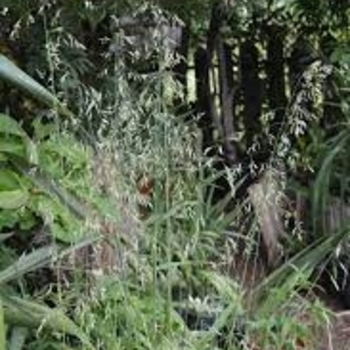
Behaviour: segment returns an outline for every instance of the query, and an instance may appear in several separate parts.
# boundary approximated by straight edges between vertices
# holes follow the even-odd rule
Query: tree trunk
[[[231,166],[237,162],[237,150],[233,140],[235,131],[234,126],[234,92],[233,69],[233,64],[231,54],[231,49],[228,45],[224,43],[222,38],[218,35],[216,42],[216,46],[218,58],[219,72],[220,99],[221,109],[221,119],[223,134],[223,138],[224,160],[227,165]]]
[[[209,56],[207,51],[203,46],[199,46],[195,53],[195,66],[196,88],[196,100],[197,104],[196,109],[200,117],[199,126],[202,131],[202,146],[203,152],[206,152],[208,149],[213,147],[214,140],[213,139],[212,100],[210,89],[209,76]]]
[[[248,148],[253,144],[254,136],[260,133],[260,123],[261,107],[262,103],[261,82],[259,76],[259,71],[258,52],[253,39],[248,38],[241,44],[240,51],[240,62],[241,78],[242,90],[244,105],[244,121],[246,137],[246,147]]]
[[[176,52],[178,56],[179,62],[174,66],[173,71],[176,80],[180,83],[183,90],[184,99],[175,98],[174,104],[181,114],[183,101],[185,101],[186,104],[188,91],[187,82],[188,60],[188,54],[190,34],[187,26],[183,26],[181,29],[181,37],[180,44]]]
[[[267,45],[267,62],[266,66],[267,80],[267,94],[270,109],[275,113],[275,115],[271,129],[272,135],[278,135],[284,118],[286,105],[287,103],[285,89],[284,53],[284,45],[283,43],[284,37],[281,33],[282,29],[277,26],[272,26],[267,29],[268,38]]]
[[[225,18],[225,8],[224,4],[220,1],[218,0],[213,3],[207,38],[207,46],[209,57],[210,64],[212,63],[213,53],[214,53],[216,40],[218,38],[220,30],[221,27]]]

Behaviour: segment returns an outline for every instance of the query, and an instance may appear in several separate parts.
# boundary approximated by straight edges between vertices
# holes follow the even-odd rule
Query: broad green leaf
[[[4,320],[4,312],[2,303],[2,299],[0,297],[0,350],[6,350],[6,328]]]
[[[27,154],[25,145],[22,139],[16,138],[2,139],[0,136],[0,154],[14,155],[18,157],[23,159],[27,159]]]
[[[21,207],[27,203],[29,199],[29,194],[27,191],[20,189],[16,190],[8,191],[0,191],[0,209],[17,209]]]
[[[4,55],[0,55],[0,78],[10,83],[26,92],[34,98],[52,108],[53,108],[63,115],[67,117],[72,118],[73,114],[67,109],[65,105],[60,102],[54,95],[19,68]]]
[[[88,217],[89,213],[90,214],[85,204],[59,184],[43,171],[38,168],[28,168],[22,167],[18,164],[18,170],[25,176],[32,180],[35,185],[39,188],[43,190],[52,197],[54,198],[56,197],[62,205],[68,209],[76,218],[84,220]]]
[[[20,189],[26,188],[23,182],[23,180],[18,174],[13,171],[9,169],[4,169],[0,168],[0,192],[3,191],[8,191]]]
[[[17,175],[12,171],[8,169],[0,169],[0,192],[3,191],[14,190],[19,188],[19,183]]]
[[[22,157],[26,157],[30,163],[37,164],[38,162],[38,156],[36,146],[26,133],[21,127],[17,121],[9,116],[4,114],[0,114],[0,152],[11,153]],[[5,136],[14,136],[12,137],[4,137]]]
[[[22,137],[27,135],[16,120],[7,115],[3,114],[0,113],[0,133],[7,135],[14,135]]]
[[[82,222],[75,217],[66,205],[58,200],[53,196],[46,196],[41,197],[37,207],[37,211],[40,215],[46,224],[50,229],[51,235],[57,240],[62,242],[71,243],[76,242],[83,237],[82,226],[83,228]]]
[[[1,211],[0,209],[0,230],[2,230],[4,228],[8,229],[12,229],[16,227],[16,226],[20,220],[20,210],[6,210],[2,209]]]

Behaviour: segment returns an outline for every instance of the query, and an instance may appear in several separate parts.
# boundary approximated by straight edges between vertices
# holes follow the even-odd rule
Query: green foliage
[[[22,229],[30,229],[36,222],[35,217],[40,217],[52,229],[54,237],[68,242],[72,240],[77,230],[77,221],[59,198],[45,187],[37,188],[40,178],[34,179],[27,176],[22,170],[28,167],[41,166],[48,174],[52,174],[52,178],[63,182],[66,188],[72,188],[72,181],[70,186],[64,181],[69,182],[67,176],[64,180],[60,166],[64,161],[67,166],[71,166],[70,178],[84,180],[84,171],[80,164],[86,164],[86,155],[84,163],[83,153],[73,142],[69,144],[67,138],[62,137],[62,141],[68,148],[57,148],[57,140],[55,150],[50,145],[53,137],[59,137],[51,135],[45,142],[38,139],[36,145],[14,120],[7,116],[1,115],[2,134],[3,145],[1,154],[3,166],[8,166],[0,170],[0,205],[1,211],[0,216],[1,228],[9,229],[18,225]],[[65,228],[64,232],[71,232],[69,236],[62,234],[62,224]]]
[[[0,158],[1,162],[5,161],[7,160],[6,155],[13,156],[17,157],[29,163],[36,164],[37,162],[37,153],[34,145],[30,139],[25,132],[15,120],[8,116],[0,113],[0,120],[1,124],[0,131],[1,139]]]
[[[38,224],[45,224],[54,240],[71,244],[82,238],[97,216],[107,228],[103,233],[113,254],[122,262],[116,278],[108,275],[100,285],[92,285],[86,294],[86,280],[72,279],[68,289],[48,296],[69,310],[82,328],[66,318],[62,312],[17,296],[13,290],[2,292],[6,323],[11,326],[12,343],[24,344],[23,328],[47,328],[27,347],[32,349],[69,348],[61,334],[70,334],[80,339],[83,348],[110,349],[213,349],[217,332],[233,324],[243,315],[248,326],[248,338],[263,338],[264,348],[293,347],[297,338],[307,339],[307,330],[292,314],[302,312],[294,303],[297,289],[310,287],[307,281],[313,271],[348,235],[347,228],[330,237],[321,237],[296,255],[262,282],[248,299],[242,296],[242,286],[219,272],[221,264],[227,268],[229,257],[237,251],[237,237],[251,238],[250,231],[259,230],[245,204],[236,203],[231,213],[225,199],[213,208],[205,195],[217,175],[197,148],[198,130],[194,124],[184,124],[181,118],[172,114],[174,97],[182,97],[182,90],[169,71],[177,63],[165,48],[164,39],[157,31],[148,30],[149,39],[142,32],[140,46],[132,34],[110,27],[110,22],[117,23],[122,13],[137,18],[147,14],[162,24],[172,23],[172,16],[155,6],[138,6],[143,2],[82,1],[8,2],[0,5],[9,7],[11,36],[1,47],[24,34],[21,46],[24,64],[52,89],[53,94],[18,68],[4,56],[0,56],[0,78],[48,108],[37,108],[16,116],[24,125],[5,114],[0,115],[0,230],[30,231]],[[348,129],[330,141],[321,125],[324,84],[329,75],[320,62],[315,62],[304,75],[306,82],[290,93],[296,97],[287,110],[283,135],[271,135],[267,122],[265,138],[275,147],[272,162],[281,161],[288,163],[292,178],[297,171],[318,171],[313,196],[315,221],[322,216],[333,185],[340,178],[348,192],[346,157],[348,150]],[[348,58],[347,39],[343,15],[326,2],[293,1],[227,1],[223,8],[228,27],[223,34],[228,42],[244,41],[248,29],[254,37],[264,37],[264,25],[278,24],[286,31],[287,49],[303,32],[316,48],[328,29],[334,42],[330,55],[341,77],[341,107],[344,114],[348,113]],[[55,260],[56,247],[44,247],[17,259],[13,250],[7,251],[6,242],[1,246],[0,283],[8,289],[9,284]],[[157,2],[184,20],[196,37],[192,44],[205,41],[214,1],[187,1],[180,3],[165,1]],[[178,304],[191,304],[215,314],[216,322],[203,332],[191,332],[175,310]],[[135,188],[138,179],[143,176],[152,180],[152,197],[141,202]],[[40,53],[29,58],[26,41],[32,32],[35,51]],[[266,44],[263,38],[257,45],[264,57]],[[144,213],[142,225],[138,222],[137,204]],[[11,115],[13,110],[5,104],[3,111]],[[173,290],[179,290],[179,300],[174,301]],[[305,103],[312,104],[312,111],[304,109]],[[61,101],[67,101],[74,114]],[[103,270],[103,265],[89,268]],[[231,168],[224,170],[233,177]],[[151,63],[153,71],[146,71]],[[233,189],[238,186],[231,180]],[[235,49],[232,56],[237,59]]]
[[[167,307],[166,302],[161,296],[153,294],[146,295],[134,288],[129,288],[125,285],[118,282],[111,282],[102,286],[95,296],[97,302],[81,306],[80,314],[83,319],[82,323],[100,345],[100,349],[116,349],[114,348],[126,349],[130,348],[137,349],[148,349],[155,348],[160,349],[167,344],[171,344],[173,340],[171,338],[176,336],[177,332],[185,331],[183,323],[173,310],[170,310],[171,314],[167,315],[166,312]]]
[[[42,327],[50,329],[54,331],[74,335],[85,345],[87,349],[94,349],[94,348],[84,333],[69,319],[65,316],[61,310],[50,309],[46,306],[13,296],[2,295],[6,316],[6,321],[8,324],[18,326],[18,325],[30,328],[37,328]]]
[[[56,332],[60,332],[73,335],[77,337],[89,348],[93,348],[89,341],[81,330],[71,320],[67,318],[61,310],[57,309],[51,309],[44,305],[17,297],[10,289],[6,288],[8,282],[18,279],[30,271],[34,271],[41,267],[45,266],[58,254],[58,250],[55,246],[42,248],[22,257],[4,270],[0,271],[1,299],[3,303],[5,321],[7,325],[16,327],[19,326],[27,328],[47,328]],[[12,338],[11,343],[19,341]]]
[[[0,227],[13,227],[17,222],[21,216],[26,216],[21,209],[27,205],[30,199],[30,186],[24,177],[19,174],[11,165],[11,160],[33,163],[37,163],[37,155],[35,146],[24,131],[15,120],[5,115],[0,115],[0,122],[1,127],[0,134],[2,146],[0,152],[1,163],[0,178]],[[23,226],[27,226],[25,222]]]
[[[34,226],[40,217],[50,228],[54,237],[63,241],[70,242],[80,237],[82,233],[78,221],[67,207],[66,202],[71,197],[60,189],[62,185],[67,189],[83,195],[88,195],[86,184],[89,175],[86,171],[88,161],[91,157],[91,152],[82,146],[69,135],[65,135],[49,125],[42,125],[38,120],[34,124],[34,142],[14,119],[2,114],[0,118],[1,124],[0,133],[1,139],[0,156],[2,165],[8,167],[0,172],[0,227],[8,229],[18,226],[22,229],[28,229]],[[9,67],[10,63],[3,58],[7,68],[12,68],[5,72],[8,79],[15,82],[25,89],[29,89],[35,97],[41,94],[40,100],[44,96],[44,102],[56,107],[59,106],[58,100],[37,83],[23,73],[16,77],[20,71],[13,66]],[[47,181],[41,174],[44,170],[52,179]],[[61,106],[60,111],[67,112],[66,108]],[[37,170],[38,166],[42,170]]]
[[[0,229],[18,226],[22,229],[28,229],[36,223],[35,216],[41,216],[45,223],[52,229],[52,233],[55,238],[67,241],[77,240],[73,230],[74,217],[66,210],[64,203],[60,203],[54,195],[44,191],[38,197],[35,193],[34,181],[22,170],[26,168],[37,167],[44,163],[46,153],[51,153],[43,147],[39,152],[37,146],[15,120],[6,115],[0,114],[1,159],[0,180]],[[35,328],[46,326],[56,332],[69,333],[78,337],[87,347],[92,348],[88,340],[78,327],[58,310],[53,310],[45,306],[9,294],[4,290],[1,294],[1,300],[3,301],[6,324]],[[67,109],[51,94],[40,85],[16,67],[2,55],[0,65],[0,77],[25,90],[43,102],[57,108],[62,113],[71,116]],[[49,248],[41,248],[21,258],[16,262],[0,272],[0,285],[7,284],[10,280],[17,279],[30,271],[34,271],[50,262],[53,256],[53,251]],[[1,318],[1,337],[0,342],[1,346],[5,346],[3,319]],[[51,154],[52,159],[57,159],[57,154]],[[46,165],[50,166],[49,158],[46,158]],[[65,155],[61,155],[61,159],[69,158]],[[77,157],[69,160],[75,162]],[[3,309],[1,304],[1,316]]]

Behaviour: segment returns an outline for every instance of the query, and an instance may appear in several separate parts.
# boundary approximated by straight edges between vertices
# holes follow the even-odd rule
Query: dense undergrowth
[[[11,349],[23,340],[28,349],[71,348],[118,349],[187,349],[252,346],[253,342],[268,348],[293,347],[295,343],[310,341],[307,322],[301,324],[299,319],[305,313],[314,321],[324,320],[323,308],[295,293],[295,288],[307,287],[307,275],[301,258],[295,262],[296,275],[285,282],[277,275],[283,283],[280,287],[269,287],[267,296],[262,287],[258,299],[254,292],[245,288],[244,280],[254,278],[248,275],[236,280],[235,275],[229,276],[231,258],[237,254],[235,231],[238,221],[242,221],[241,207],[225,212],[225,202],[214,206],[204,197],[213,180],[207,177],[207,165],[196,147],[196,129],[191,125],[179,123],[171,114],[156,90],[152,87],[148,102],[152,117],[142,126],[141,100],[125,109],[123,130],[111,127],[109,133],[91,146],[59,122],[44,123],[36,119],[30,137],[12,118],[1,115],[2,135],[7,148],[2,148],[2,163],[7,166],[2,171],[2,226],[10,235],[2,244],[2,271],[0,278],[3,286],[2,296]],[[241,269],[247,268],[247,274],[255,274],[254,258],[255,242],[251,235],[252,244],[247,245],[247,253],[240,254]],[[11,237],[14,230],[26,244],[24,257],[16,239]],[[2,58],[15,75],[20,73],[4,58]],[[35,303],[27,298],[30,290],[35,293]],[[27,77],[35,98],[36,85]],[[315,261],[325,254],[315,252]],[[77,345],[74,336],[87,345]],[[54,311],[42,305],[55,306]],[[36,332],[24,331],[28,326]],[[64,313],[77,323],[72,324]]]
[[[54,22],[48,24],[43,10],[46,38],[45,53],[49,68],[46,84],[54,94],[32,79],[4,56],[0,55],[0,78],[13,89],[25,93],[26,108],[31,112],[31,118],[19,118],[4,110],[0,116],[0,349],[270,349],[313,349],[320,341],[332,316],[315,295],[314,271],[334,253],[348,233],[348,228],[337,224],[332,235],[318,234],[330,228],[321,219],[331,199],[333,186],[343,186],[341,193],[346,197],[348,180],[346,156],[349,145],[349,126],[345,120],[335,136],[326,138],[318,124],[318,115],[303,113],[303,102],[318,104],[322,98],[323,84],[330,73],[330,66],[316,62],[305,74],[288,107],[281,133],[270,137],[274,149],[264,169],[278,185],[261,189],[263,197],[235,198],[242,181],[240,166],[215,170],[215,160],[201,150],[201,129],[185,115],[178,115],[173,101],[183,98],[181,88],[171,71],[178,60],[167,50],[162,37],[154,37],[157,69],[147,75],[129,69],[124,58],[109,50],[104,58],[109,64],[98,72],[100,90],[88,84],[86,75],[90,66],[82,49],[78,60],[69,61],[69,53],[74,54],[80,45]],[[309,228],[293,227],[275,266],[265,269],[259,251],[265,208],[271,194],[263,191],[270,191],[283,202],[288,191],[298,191],[310,200]],[[308,165],[316,174],[310,188],[298,188],[288,176]],[[214,201],[216,180],[224,175],[231,187],[225,198]],[[347,89],[348,64],[342,55],[335,74],[341,80],[340,89]],[[296,214],[281,204],[285,221]],[[117,46],[128,40],[119,33],[114,39]],[[68,41],[71,51],[63,55],[60,49]],[[346,114],[349,101],[343,98],[343,107]]]

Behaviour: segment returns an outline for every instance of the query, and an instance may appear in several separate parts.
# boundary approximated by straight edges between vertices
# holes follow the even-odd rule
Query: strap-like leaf
[[[25,274],[47,265],[58,252],[58,247],[54,246],[49,246],[40,248],[29,254],[21,257],[13,264],[2,271],[0,271],[0,285],[19,278]]]
[[[29,332],[28,328],[15,326],[11,331],[11,337],[9,341],[9,345],[8,350],[23,350],[27,336],[28,336]]]
[[[73,114],[67,109],[65,105],[60,102],[54,95],[19,68],[6,57],[4,55],[0,55],[0,78],[14,85],[20,89],[26,92],[31,96],[41,102],[52,108],[56,109],[58,112],[67,117],[72,118]]]
[[[6,331],[4,319],[4,314],[2,302],[2,300],[0,297],[0,350],[6,350]]]
[[[52,309],[46,306],[14,296],[9,296],[0,291],[3,302],[5,320],[9,325],[22,326],[30,328],[35,328],[44,327],[52,330],[56,332],[61,332],[75,336],[89,349],[94,349],[88,338],[80,328],[59,309]]]

